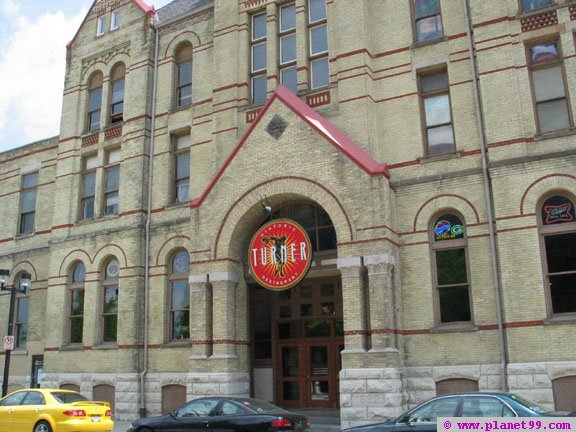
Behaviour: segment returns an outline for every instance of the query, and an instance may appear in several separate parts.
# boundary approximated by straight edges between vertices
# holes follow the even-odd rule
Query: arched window
[[[84,310],[85,277],[86,273],[84,264],[80,262],[75,265],[72,271],[69,288],[70,292],[69,325],[69,344],[80,344],[83,340],[83,332]]]
[[[175,340],[190,339],[190,302],[188,278],[189,268],[189,254],[185,251],[178,251],[172,258],[170,267],[169,280],[170,287],[169,291],[170,319],[170,339]]]
[[[105,267],[102,276],[102,289],[103,297],[101,327],[102,325],[102,340],[104,343],[109,342],[117,342],[118,301],[118,292],[119,264],[117,258],[112,258]]]
[[[271,215],[271,219],[284,218],[293,220],[300,224],[306,231],[310,239],[313,252],[332,250],[337,249],[337,244],[336,233],[332,222],[326,211],[320,207],[310,203],[296,203],[282,207]]]
[[[176,53],[176,107],[181,107],[189,105],[192,103],[192,56],[193,50],[191,44],[185,43],[179,47]]]
[[[17,292],[15,302],[14,324],[15,348],[26,348],[28,326],[28,322],[30,295],[30,291],[29,280],[27,284],[22,283],[22,272],[17,277],[16,284],[19,288]]]
[[[445,213],[434,219],[431,234],[431,243],[433,270],[435,313],[437,325],[459,323],[468,323],[472,321],[470,290],[467,266],[467,242],[465,234],[465,226],[461,218],[453,213]]]
[[[539,217],[540,232],[547,302],[549,315],[568,314],[576,314],[576,247],[576,221],[574,205],[574,198],[565,194],[556,194],[545,198],[540,208]]]
[[[91,132],[96,131],[100,129],[100,123],[101,109],[102,95],[103,75],[101,72],[97,72],[92,75],[88,84],[88,101],[87,130]]]
[[[110,124],[119,123],[123,121],[124,103],[125,75],[125,64],[120,63],[112,69],[111,79]]]

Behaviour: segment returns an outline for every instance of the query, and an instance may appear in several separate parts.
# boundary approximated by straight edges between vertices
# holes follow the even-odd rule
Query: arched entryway
[[[336,266],[337,251],[336,234],[332,221],[326,211],[311,201],[299,201],[282,205],[254,227],[254,231],[269,220],[286,219],[295,221],[305,229],[310,239],[313,253],[313,263],[306,277],[290,289],[276,292],[262,287],[248,276],[250,291],[250,326],[252,374],[252,390],[253,396],[274,402],[281,406],[299,408],[320,407],[335,408],[339,406],[339,389],[338,376],[341,368],[340,353],[344,347],[342,295],[340,276]]]

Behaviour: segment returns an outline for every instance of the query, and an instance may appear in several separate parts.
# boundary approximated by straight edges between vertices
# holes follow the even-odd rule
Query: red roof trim
[[[74,36],[72,40],[67,43],[66,48],[70,48],[75,41],[80,31],[86,22],[88,17],[92,11],[96,3],[96,0],[94,0],[82,22]],[[156,12],[154,6],[149,6],[142,0],[132,0],[132,2],[136,4],[146,14],[156,15]]]
[[[190,207],[193,208],[199,207],[213,189],[254,129],[259,123],[272,103],[277,99],[283,103],[326,139],[329,142],[362,169],[370,176],[383,176],[390,178],[388,165],[384,163],[379,163],[347,136],[306,104],[283,85],[279,85],[274,93],[259,112],[257,117],[243,136],[211,182],[201,196],[195,199],[190,202]]]

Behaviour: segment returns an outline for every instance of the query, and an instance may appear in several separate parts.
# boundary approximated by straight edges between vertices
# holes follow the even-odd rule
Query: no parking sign
[[[3,344],[4,350],[8,351],[14,349],[14,343],[15,341],[14,336],[5,336],[3,340]]]

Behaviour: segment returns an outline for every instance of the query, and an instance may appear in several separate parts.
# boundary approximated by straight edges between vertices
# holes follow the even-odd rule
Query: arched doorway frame
[[[273,211],[295,202],[306,202],[323,209],[330,216],[336,233],[337,242],[352,242],[354,230],[350,219],[344,207],[335,194],[315,181],[307,179],[291,177],[271,180],[255,187],[238,198],[226,213],[217,235],[213,251],[213,259],[228,259],[232,262],[243,263],[247,245],[256,228],[264,221],[265,217],[262,213],[262,204],[264,200],[272,207]],[[340,344],[333,343],[337,350],[343,348],[343,337]],[[239,284],[249,291],[248,283],[243,281]],[[334,268],[334,275],[339,281],[339,271]],[[303,350],[314,349],[318,350],[322,347],[311,346]],[[254,369],[250,368],[250,375],[254,377]],[[247,310],[248,317],[238,317],[242,320],[249,317],[249,310]],[[331,361],[334,366],[340,361]],[[338,404],[334,400],[330,404]],[[333,384],[337,387],[335,379]]]

